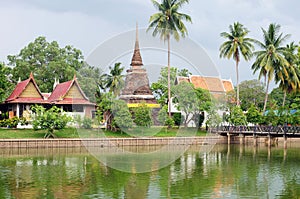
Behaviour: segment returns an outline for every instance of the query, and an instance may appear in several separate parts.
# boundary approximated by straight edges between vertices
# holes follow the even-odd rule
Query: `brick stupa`
[[[127,72],[125,80],[125,85],[121,92],[120,99],[121,99],[127,102],[129,108],[130,107],[135,107],[139,105],[137,104],[144,102],[150,107],[154,108],[158,108],[160,107],[152,93],[152,92],[149,85],[149,81],[146,69],[143,66],[142,58],[140,53],[138,35],[138,27],[136,27],[136,38],[134,51],[131,62],[130,66],[132,67],[125,72]]]

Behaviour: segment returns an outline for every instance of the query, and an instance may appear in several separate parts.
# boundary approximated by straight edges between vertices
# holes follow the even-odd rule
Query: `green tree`
[[[247,123],[247,119],[241,108],[239,106],[235,106],[237,107],[233,107],[230,111],[229,120],[229,122],[232,124],[236,126],[241,125],[246,125]]]
[[[262,121],[262,116],[261,114],[257,108],[254,104],[252,104],[247,111],[246,115],[247,119],[247,122],[250,123],[257,125],[255,124],[260,124]]]
[[[246,80],[241,82],[240,85],[240,93],[241,109],[245,111],[250,108],[252,104],[254,105],[262,110],[263,106],[263,102],[265,93],[264,90],[264,86],[259,80],[255,79],[253,80]]]
[[[238,22],[233,23],[235,24],[229,26],[229,32],[223,32],[219,35],[227,40],[220,46],[220,57],[222,58],[226,58],[228,59],[233,58],[236,63],[236,78],[237,82],[236,89],[237,87],[236,98],[236,102],[238,106],[240,104],[239,95],[239,72],[238,68],[241,57],[241,56],[247,61],[249,61],[252,56],[252,52],[254,49],[253,44],[252,44],[254,40],[250,38],[246,37],[247,36],[249,32],[243,25]]]
[[[193,84],[186,82],[181,82],[173,88],[174,97],[174,101],[176,104],[177,109],[183,112],[185,116],[184,121],[183,123],[185,127],[192,121],[194,121],[196,125],[197,124],[198,124],[199,117],[195,117],[195,116],[199,116],[201,113],[209,108],[211,101],[210,95],[207,90],[199,89],[195,89],[193,85]]]
[[[298,46],[293,43],[295,42],[291,42],[289,45],[288,43],[285,49],[285,52],[283,52],[284,56],[287,61],[287,65],[286,66],[282,66],[282,69],[275,74],[275,80],[277,84],[279,81],[279,86],[284,92],[284,96],[282,105],[284,108],[287,94],[288,93],[300,91],[300,70],[298,65],[299,59],[296,53],[294,52],[297,50]]]
[[[4,63],[0,63],[0,103],[4,101],[9,95],[12,92],[14,85],[10,79],[11,70],[12,69],[4,65]]]
[[[280,33],[280,25],[273,23],[271,23],[268,28],[268,31],[262,28],[263,34],[263,42],[255,41],[255,43],[262,49],[254,52],[256,59],[252,66],[255,74],[259,70],[259,80],[264,75],[266,83],[266,88],[263,112],[264,113],[266,109],[268,98],[269,87],[270,81],[274,78],[274,74],[280,71],[282,66],[283,67],[289,64],[288,63],[284,56],[285,48],[282,46],[284,41],[290,36],[288,35],[283,35],[283,33]]]
[[[86,63],[84,63],[82,67],[77,72],[77,78],[81,88],[90,101],[95,102],[96,102],[96,97],[98,97],[100,96],[97,96],[97,92],[102,85],[104,81],[104,80],[100,78],[104,75],[102,75],[102,71],[98,68],[91,66]]]
[[[54,130],[62,129],[66,127],[67,123],[71,121],[71,118],[64,113],[61,109],[55,106],[53,106],[49,109],[47,111],[44,107],[37,105],[36,105],[32,107],[33,113],[34,111],[33,128],[36,129],[44,129],[48,130],[44,137],[46,138],[55,137],[56,137]]]
[[[153,34],[154,38],[158,33],[161,39],[168,42],[168,85],[168,102],[172,101],[171,100],[171,91],[170,68],[170,40],[171,36],[174,36],[175,40],[179,40],[180,36],[185,37],[187,33],[187,29],[183,22],[184,20],[188,22],[192,21],[190,16],[186,14],[178,12],[179,10],[184,4],[189,3],[189,0],[162,0],[160,4],[157,0],[151,0],[154,6],[159,12],[154,14],[150,17],[148,30],[153,29]],[[169,115],[171,118],[171,113],[170,109],[171,107],[169,106]]]
[[[158,79],[158,81],[151,84],[151,89],[158,102],[159,104],[160,102],[161,106],[168,105],[167,103],[168,97],[168,67],[163,67],[160,72],[160,76]],[[183,69],[179,70],[179,69],[174,67],[170,67],[170,78],[171,84],[170,82],[171,88],[175,85],[176,77],[178,76],[187,77],[192,74],[186,69]],[[171,92],[172,94],[172,89]]]
[[[113,103],[116,99],[116,97],[110,92],[106,93],[101,94],[98,100],[97,107],[97,116],[98,120],[106,124],[106,129],[111,129],[112,127],[113,115],[111,111],[111,110]]]
[[[130,113],[128,108],[126,102],[122,100],[114,100],[111,108],[113,116],[113,126],[116,128],[120,129],[122,132],[127,129],[132,127],[133,126],[133,122],[131,113]]]
[[[113,93],[116,97],[117,96],[119,95],[121,90],[124,85],[124,75],[122,75],[123,71],[124,71],[124,67],[121,66],[121,63],[116,63],[115,62],[114,67],[109,66],[110,71],[109,74],[105,74],[104,76],[106,84],[106,88],[109,88],[109,91]]]
[[[37,83],[42,92],[51,92],[53,88],[54,78],[59,79],[61,83],[67,81],[73,78],[74,74],[82,67],[83,60],[84,58],[80,50],[68,45],[63,48],[62,49],[56,41],[48,42],[45,37],[40,36],[30,43],[25,47],[16,55],[8,55],[9,65],[14,67],[12,71],[13,78],[16,82],[20,77],[23,80],[28,78],[29,74],[33,72]]]
[[[137,126],[144,127],[150,127],[152,124],[151,109],[145,104],[147,103],[140,103],[137,107],[133,109],[134,115],[134,122]]]

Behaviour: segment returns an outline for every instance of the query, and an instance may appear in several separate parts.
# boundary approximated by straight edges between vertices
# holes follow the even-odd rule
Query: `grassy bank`
[[[141,128],[136,129],[132,129],[126,133],[106,131],[98,129],[83,129],[69,128],[55,131],[55,135],[59,138],[87,138],[116,137],[157,137],[165,137],[182,136],[180,137],[187,136],[203,136],[207,133],[204,131],[197,130],[193,128],[181,129],[176,128],[168,129],[165,127],[152,127],[154,128],[139,129]],[[46,131],[44,130],[37,130],[37,131],[30,129],[0,129],[0,139],[21,139],[40,138],[44,138]]]

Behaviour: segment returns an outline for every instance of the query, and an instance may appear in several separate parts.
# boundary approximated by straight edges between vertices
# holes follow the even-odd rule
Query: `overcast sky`
[[[49,1],[43,0],[9,0],[11,1],[0,0],[1,4],[0,9],[1,34],[0,41],[0,61],[7,62],[6,56],[16,54],[25,46],[39,36],[45,36],[48,41],[57,40],[62,47],[69,44],[81,50],[86,58],[99,44],[125,31],[133,30],[137,20],[140,27],[147,27],[150,15],[156,12],[150,0],[53,0]],[[235,83],[235,70],[233,60],[219,59],[219,46],[224,40],[219,36],[220,32],[228,31],[228,26],[237,20],[250,30],[249,36],[261,40],[262,36],[261,27],[267,29],[268,25],[273,22],[277,23],[281,25],[281,31],[292,35],[289,41],[299,42],[300,28],[299,1],[293,0],[213,0],[206,1],[200,0],[190,0],[190,3],[183,8],[182,12],[189,14],[192,18],[193,24],[187,24],[190,38],[204,48],[215,64],[220,72],[221,77],[227,79],[231,78]],[[250,68],[253,60],[249,62],[241,62],[240,67],[240,80],[255,79]]]

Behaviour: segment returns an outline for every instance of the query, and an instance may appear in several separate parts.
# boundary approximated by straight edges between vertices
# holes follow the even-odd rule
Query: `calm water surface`
[[[280,147],[273,147],[270,152],[266,146],[260,146],[256,149],[251,146],[244,146],[236,145],[228,147],[227,145],[217,145],[208,153],[200,152],[200,147],[194,146],[182,156],[169,166],[150,173],[136,174],[120,172],[105,166],[83,149],[0,149],[0,198],[60,198],[64,199],[71,198],[134,198],[139,199],[152,198],[300,198],[300,147],[294,146],[285,151]]]

